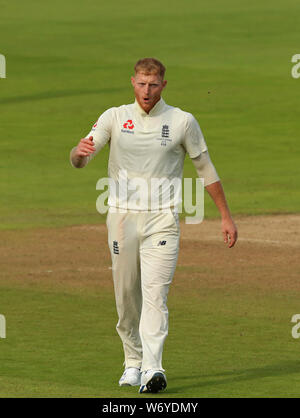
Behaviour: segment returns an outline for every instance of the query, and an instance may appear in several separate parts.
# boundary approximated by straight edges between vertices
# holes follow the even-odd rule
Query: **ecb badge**
[[[168,141],[172,141],[169,137],[169,126],[167,125],[163,125],[162,127],[161,138],[157,138],[161,141],[161,146],[166,146],[167,142]]]

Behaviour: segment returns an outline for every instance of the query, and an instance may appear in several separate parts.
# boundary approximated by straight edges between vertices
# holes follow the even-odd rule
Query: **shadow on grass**
[[[300,360],[298,361],[284,362],[277,365],[270,365],[259,368],[253,368],[207,375],[203,375],[199,374],[197,375],[183,376],[178,379],[182,384],[179,386],[170,386],[167,393],[172,394],[185,392],[190,388],[194,390],[196,388],[206,388],[221,385],[225,385],[271,377],[277,377],[300,373]],[[177,379],[172,380],[175,383]],[[186,380],[187,384],[184,383]]]

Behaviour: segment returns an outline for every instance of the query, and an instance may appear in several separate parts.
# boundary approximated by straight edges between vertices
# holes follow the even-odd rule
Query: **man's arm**
[[[73,148],[70,153],[70,161],[72,165],[77,168],[82,168],[86,166],[89,162],[105,145],[110,139],[113,120],[113,114],[115,108],[110,108],[101,115],[93,126],[89,134],[85,138],[81,139],[77,147]]]
[[[71,150],[70,157],[70,161],[73,166],[77,168],[82,168],[87,164],[89,155],[90,155],[97,150],[96,149],[94,145],[93,138],[91,135],[89,138],[85,138],[81,139],[78,145]]]
[[[217,207],[220,213],[222,220],[222,231],[225,243],[228,243],[229,248],[233,247],[237,239],[237,228],[231,216],[230,212],[222,185],[214,166],[211,161],[207,150],[195,158],[192,158],[192,161],[197,171],[199,177],[204,178],[204,184],[205,188],[213,200]]]
[[[218,181],[213,183],[206,186],[206,189],[216,205],[221,215],[222,221],[222,231],[225,243],[228,243],[229,248],[233,247],[237,239],[238,234],[236,226],[231,216],[230,212],[222,185],[220,181]]]

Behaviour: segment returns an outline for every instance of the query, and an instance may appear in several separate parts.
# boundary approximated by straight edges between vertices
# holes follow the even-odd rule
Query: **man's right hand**
[[[76,157],[84,157],[88,156],[94,152],[96,151],[96,149],[93,141],[93,137],[91,135],[89,138],[85,138],[81,139],[75,150],[74,155]]]
[[[96,151],[95,145],[93,141],[93,137],[91,135],[89,138],[85,138],[81,139],[79,143],[76,147],[71,150],[70,156],[70,160],[72,165],[77,168],[82,168],[86,165],[88,161],[87,157]]]

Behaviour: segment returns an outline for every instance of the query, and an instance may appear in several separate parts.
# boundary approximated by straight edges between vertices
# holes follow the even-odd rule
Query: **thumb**
[[[228,242],[228,238],[227,231],[223,231],[223,235],[224,243],[227,243]]]
[[[93,136],[90,136],[88,139],[91,141],[93,141]]]

